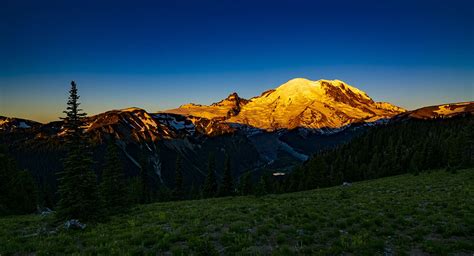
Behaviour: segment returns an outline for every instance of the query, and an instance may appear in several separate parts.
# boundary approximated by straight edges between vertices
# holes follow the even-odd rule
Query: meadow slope
[[[282,255],[297,254],[330,255],[351,253],[358,255],[450,254],[469,255],[474,254],[474,168],[453,174],[442,171],[426,172],[415,177],[411,174],[355,183],[348,187],[335,187],[295,193],[257,197],[240,197],[161,203],[137,206],[128,212],[112,217],[105,223],[91,224],[83,231],[70,231],[59,228],[52,221],[53,217],[43,217],[36,215],[16,216],[0,218],[0,255],[19,254],[144,254],[203,255],[264,254]]]

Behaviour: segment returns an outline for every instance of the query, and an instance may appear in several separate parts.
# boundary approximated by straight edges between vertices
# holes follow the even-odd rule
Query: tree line
[[[436,169],[445,169],[452,172],[462,168],[474,167],[474,116],[447,119],[427,120],[410,120],[379,127],[375,127],[366,133],[348,143],[330,150],[319,152],[313,156],[304,164],[295,168],[291,173],[286,181],[286,191],[297,191],[339,185],[345,181],[350,182],[377,178],[408,173],[416,175],[421,172]]]

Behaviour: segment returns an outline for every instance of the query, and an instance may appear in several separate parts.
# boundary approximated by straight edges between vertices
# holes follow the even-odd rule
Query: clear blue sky
[[[234,91],[245,97],[255,96],[294,77],[305,77],[311,79],[340,79],[365,91],[376,101],[388,101],[409,109],[427,105],[474,100],[474,1],[403,1],[298,1],[219,0],[173,1],[46,1],[5,0],[0,10],[0,115],[28,118],[45,122],[57,119],[64,108],[70,79],[78,83],[84,109],[90,114],[132,106],[142,107],[151,112],[172,108],[190,102],[206,104],[217,101]]]

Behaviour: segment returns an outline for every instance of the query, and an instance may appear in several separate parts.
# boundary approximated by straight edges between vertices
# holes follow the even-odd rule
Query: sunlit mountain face
[[[385,102],[375,102],[366,93],[339,80],[323,80],[313,81],[301,78],[291,80],[275,89],[264,92],[260,95],[249,100],[239,98],[235,92],[226,99],[208,106],[189,104],[164,112],[209,118],[223,118],[226,122],[247,125],[268,131],[274,131],[280,129],[308,128],[312,129],[339,128],[357,122],[373,122],[385,118],[389,118],[405,111],[404,109]]]

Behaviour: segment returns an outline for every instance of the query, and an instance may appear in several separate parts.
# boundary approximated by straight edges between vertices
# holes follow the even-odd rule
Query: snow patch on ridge
[[[21,121],[18,126],[20,128],[26,129],[27,128],[31,128],[31,126],[29,126],[29,125],[22,121]]]

